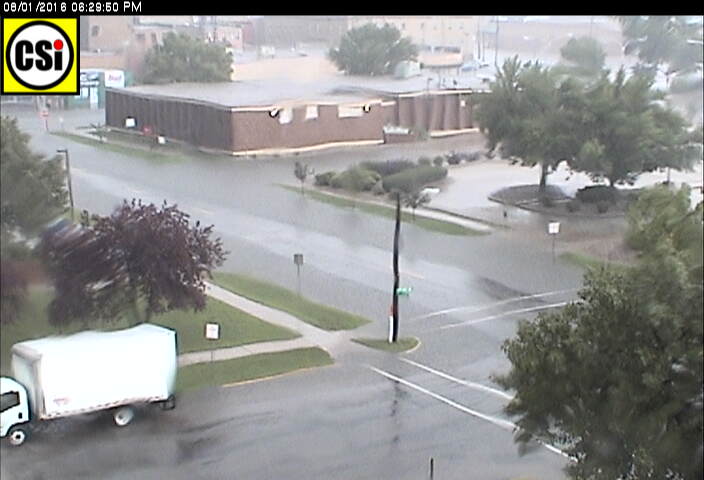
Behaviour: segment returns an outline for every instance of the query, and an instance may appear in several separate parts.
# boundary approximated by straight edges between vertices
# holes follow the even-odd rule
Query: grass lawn
[[[179,369],[176,385],[177,392],[211,386],[235,383],[282,374],[302,369],[330,365],[334,363],[329,354],[320,348],[309,348],[297,349],[280,352],[259,354],[223,361],[186,366]]]
[[[603,267],[610,267],[620,269],[626,269],[629,265],[618,262],[608,262],[582,253],[570,252],[565,252],[559,255],[559,258],[563,260],[578,266],[586,270]]]
[[[419,344],[419,339],[415,337],[404,337],[402,338],[398,338],[395,343],[388,343],[388,339],[357,338],[353,338],[352,341],[368,347],[393,353],[405,352],[414,348]]]
[[[224,273],[214,273],[214,282],[220,286],[246,298],[286,312],[300,319],[317,327],[327,330],[346,330],[356,328],[369,322],[369,320],[359,316],[324,305],[316,303],[299,296],[294,292],[281,287],[246,276]]]
[[[311,189],[306,189],[305,195],[319,201],[340,207],[349,208],[356,208],[363,212],[385,217],[395,219],[395,208],[391,206],[386,206],[370,203],[363,200],[354,201],[334,195]],[[452,235],[483,235],[487,233],[475,230],[453,223],[441,220],[425,217],[417,213],[415,221],[412,214],[402,210],[401,217],[402,221],[425,229],[431,231]],[[288,185],[278,185],[285,189],[300,194],[300,188]]]
[[[173,328],[177,331],[179,353],[241,345],[265,341],[293,339],[300,336],[297,332],[268,323],[214,299],[209,298],[203,312],[183,311],[176,311],[154,316],[151,322]],[[2,326],[0,338],[0,374],[10,374],[11,346],[20,341],[58,334],[69,334],[86,329],[111,330],[129,327],[131,317],[126,316],[115,321],[85,326],[80,323],[73,323],[61,330],[48,324],[47,307],[54,295],[52,290],[33,288],[29,290],[28,300],[16,323]],[[204,323],[214,321],[220,323],[220,339],[216,341],[204,339]]]

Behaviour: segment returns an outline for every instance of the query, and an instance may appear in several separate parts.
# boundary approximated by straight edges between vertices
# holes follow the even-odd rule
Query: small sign
[[[213,340],[218,340],[219,338],[219,324],[215,323],[206,323],[205,328],[205,335],[206,339]]]
[[[125,119],[125,127],[128,128],[133,128],[136,126],[136,122],[134,118],[132,117],[128,117],[126,118]]]
[[[396,291],[397,295],[402,296],[409,296],[413,289],[412,287],[398,287]]]
[[[558,222],[550,222],[548,225],[548,234],[555,235],[559,233],[560,227],[560,223]]]
[[[46,109],[42,109],[40,113],[40,117],[45,118],[47,118],[49,115],[49,111]]]
[[[157,138],[158,144],[162,145],[166,144],[166,140],[164,136],[159,135]]]
[[[304,265],[303,264],[303,254],[299,253],[295,254],[294,255],[294,264],[298,266]]]

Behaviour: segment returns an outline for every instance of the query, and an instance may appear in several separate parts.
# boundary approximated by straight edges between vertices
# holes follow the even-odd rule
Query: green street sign
[[[409,296],[413,289],[412,287],[398,287],[396,291],[397,295],[402,296]]]

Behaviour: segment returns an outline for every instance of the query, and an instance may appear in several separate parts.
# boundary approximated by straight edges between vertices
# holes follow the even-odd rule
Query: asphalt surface
[[[562,478],[563,457],[542,447],[521,458],[500,410],[507,398],[483,387],[497,388],[490,376],[505,371],[508,365],[500,350],[502,342],[514,334],[518,320],[570,299],[581,282],[581,270],[553,259],[547,237],[529,241],[517,230],[498,230],[489,236],[461,237],[437,234],[404,223],[401,262],[402,285],[414,287],[410,298],[401,299],[401,334],[419,336],[422,346],[405,356],[431,371],[372,350],[353,349],[338,356],[334,366],[231,388],[215,388],[182,396],[175,412],[149,412],[127,429],[117,429],[96,418],[68,420],[19,449],[3,448],[3,478],[291,478],[427,478],[430,456],[435,460],[435,478]],[[373,319],[358,335],[384,337],[390,302],[393,221],[324,204],[280,188],[277,183],[293,183],[293,158],[242,160],[191,160],[175,163],[157,163],[99,150],[45,133],[34,112],[17,112],[22,127],[32,134],[32,147],[47,154],[65,146],[70,150],[76,206],[106,215],[125,197],[177,204],[203,223],[214,223],[230,254],[224,270],[252,275],[295,290],[296,275],[292,255],[303,252],[302,291],[305,296]],[[436,148],[450,148],[451,141],[415,147],[368,149],[294,157],[322,171],[370,158],[394,158]],[[64,122],[95,122],[96,115],[68,112]]]

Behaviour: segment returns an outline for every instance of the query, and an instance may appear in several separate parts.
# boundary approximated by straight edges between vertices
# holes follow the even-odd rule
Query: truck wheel
[[[29,436],[28,431],[21,427],[12,427],[8,434],[9,441],[12,446],[20,446],[26,441]]]
[[[176,404],[175,396],[174,395],[170,395],[165,401],[161,402],[161,406],[162,410],[172,410],[175,408]]]
[[[121,407],[114,411],[113,417],[115,424],[120,427],[124,427],[130,423],[134,417],[134,410],[130,407]]]

